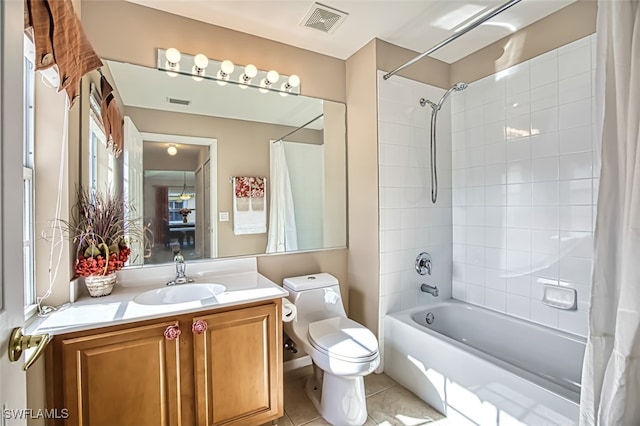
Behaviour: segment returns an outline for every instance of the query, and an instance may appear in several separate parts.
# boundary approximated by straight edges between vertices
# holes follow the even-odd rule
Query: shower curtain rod
[[[287,137],[301,129],[321,118],[325,114],[321,114],[302,125],[293,130],[280,138],[273,141],[272,143],[282,141]]]
[[[385,81],[400,71],[438,50],[446,45],[479,26],[488,20],[508,9],[512,6],[520,2],[522,0],[511,0],[506,3],[492,10],[481,18],[459,32],[454,34],[443,41],[397,68],[383,76]]]

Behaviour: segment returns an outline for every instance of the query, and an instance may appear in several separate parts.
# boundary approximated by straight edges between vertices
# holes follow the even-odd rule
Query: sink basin
[[[160,305],[186,303],[208,299],[212,298],[219,294],[223,293],[226,289],[225,285],[210,283],[200,283],[196,284],[184,284],[164,287],[159,289],[149,290],[134,297],[133,302],[144,305]]]

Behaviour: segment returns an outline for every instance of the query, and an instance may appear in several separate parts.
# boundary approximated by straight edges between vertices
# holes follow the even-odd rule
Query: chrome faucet
[[[190,283],[194,281],[186,276],[186,264],[183,255],[179,252],[175,255],[174,260],[176,268],[176,277],[174,280],[167,282],[167,285],[172,285]]]
[[[438,286],[433,286],[422,283],[420,289],[423,293],[424,292],[428,293],[435,297],[438,297],[439,291],[437,287]]]

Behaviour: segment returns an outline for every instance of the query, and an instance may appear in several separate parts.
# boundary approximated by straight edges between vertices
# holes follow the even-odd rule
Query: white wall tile
[[[540,61],[532,61],[530,67],[530,84],[532,91],[536,88],[553,82],[558,80],[558,63],[557,56],[548,58],[548,60]]]
[[[533,229],[554,230],[559,229],[559,205],[550,205],[548,206],[534,206],[532,210],[533,214]],[[535,187],[534,190],[535,193]]]
[[[540,206],[550,206],[559,204],[559,183],[556,181],[545,181],[541,182],[534,182],[532,185],[532,201],[533,205]]]
[[[592,205],[592,179],[577,179],[573,180],[559,181],[559,189],[560,205]]]
[[[559,179],[559,159],[556,155],[555,157],[535,158],[532,161],[532,181],[537,182],[554,181]]]
[[[538,87],[530,93],[530,110],[532,113],[538,111],[558,106],[559,93],[558,82],[554,81],[555,82]]]
[[[531,159],[527,159],[523,160],[518,160],[507,163],[507,183],[511,184],[516,183],[527,183],[532,181]],[[515,158],[520,158],[524,156],[524,154],[520,155],[514,155]],[[528,144],[526,144],[526,151],[528,155],[528,151]],[[514,144],[512,143],[507,143],[508,147]]]
[[[560,206],[559,214],[560,220],[560,230],[565,231],[580,231],[587,232],[592,230],[592,206]]]
[[[532,201],[532,183],[524,183],[522,184],[507,184],[507,206],[530,206]]]
[[[520,93],[530,91],[530,85],[529,62],[527,61],[510,68],[504,72],[506,83],[506,95],[509,96]]]
[[[591,98],[591,83],[592,75],[590,69],[582,74],[578,74],[568,78],[559,81],[559,103],[564,104],[584,99]]]
[[[584,126],[580,127],[576,127],[569,129],[561,130],[559,133],[559,150],[560,154],[567,154],[585,152],[591,151],[593,149],[592,144],[592,130],[591,126]]]
[[[510,228],[516,228],[531,229],[532,225],[532,211],[531,207],[525,207],[507,206],[507,221],[506,226]]]
[[[529,137],[523,137],[525,138],[512,139],[507,141],[507,161],[515,161],[529,159],[531,158],[531,143]]]
[[[594,216],[600,165],[600,142],[595,133],[593,99],[594,72],[593,49],[595,37],[586,37],[472,84],[462,98],[451,100],[452,109],[462,121],[455,126],[452,146],[452,221],[454,296],[493,309],[578,334],[586,334]],[[541,303],[543,285],[566,285],[577,289],[580,306],[576,312],[560,312]],[[398,144],[386,129],[381,131],[390,144]],[[390,154],[384,159],[395,164],[397,158]]]
[[[485,307],[497,311],[502,312],[506,312],[506,294],[504,291],[500,291],[488,288],[485,288]]]
[[[583,44],[559,53],[558,59],[559,71],[558,76],[560,80],[579,74],[586,72],[591,70],[591,46],[587,43]]]
[[[485,257],[484,264],[489,268],[504,270],[506,270],[506,259],[507,251],[504,249],[495,248],[487,247],[485,250]]]
[[[532,135],[531,138],[532,158],[540,158],[553,156],[557,156],[559,152],[559,141],[557,132],[551,132],[551,133]]]
[[[576,127],[589,126],[592,122],[592,108],[593,102],[591,98],[588,98],[560,105],[559,110],[559,129],[568,129]]]
[[[507,294],[506,299],[506,312],[511,315],[522,318],[526,319],[530,319],[530,298],[517,295],[513,294]]]
[[[550,133],[555,132],[559,129],[559,116],[557,107],[554,107],[537,111],[531,113],[531,134],[533,135]]]
[[[560,179],[579,179],[592,177],[592,166],[593,158],[592,153],[585,153],[571,154],[565,155],[561,155],[559,160],[560,170]]]

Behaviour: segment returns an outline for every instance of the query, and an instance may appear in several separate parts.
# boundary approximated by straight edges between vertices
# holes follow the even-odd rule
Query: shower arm
[[[506,3],[492,10],[481,18],[469,25],[459,32],[454,34],[426,51],[390,72],[384,75],[382,79],[386,80],[405,68],[413,64],[443,47],[470,31],[476,28],[488,20],[496,16],[521,1],[522,0],[511,0]]]

